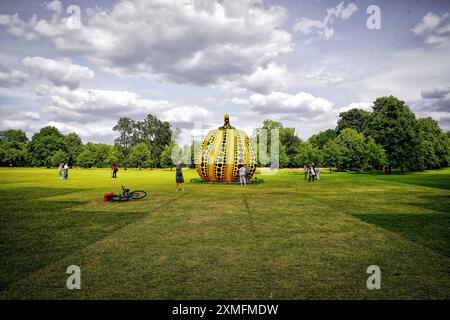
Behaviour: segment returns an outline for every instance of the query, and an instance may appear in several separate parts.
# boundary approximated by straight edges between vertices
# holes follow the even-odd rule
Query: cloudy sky
[[[0,8],[0,130],[11,128],[22,129],[30,135],[44,125],[53,125],[65,133],[75,131],[86,141],[113,143],[115,135],[111,129],[121,115],[139,119],[150,113],[184,130],[185,141],[193,134],[199,134],[222,123],[224,113],[230,113],[232,124],[250,133],[265,119],[278,120],[291,127],[304,139],[317,132],[335,126],[339,112],[355,107],[368,108],[376,97],[392,94],[407,102],[418,116],[433,116],[446,131],[450,129],[450,1],[433,0],[363,1],[301,0],[222,0],[217,2],[206,0],[82,0],[57,1],[1,0]],[[373,8],[369,5],[376,5],[380,10],[380,28],[376,28]]]

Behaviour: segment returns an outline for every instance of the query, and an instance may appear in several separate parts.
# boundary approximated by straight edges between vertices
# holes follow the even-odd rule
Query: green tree
[[[68,162],[72,164],[74,163],[76,159],[73,159],[73,162],[69,162],[69,159],[70,157],[68,153],[60,149],[60,150],[55,151],[51,156],[50,159],[50,165],[54,166],[58,166],[61,163],[66,163]]]
[[[39,132],[34,134],[29,145],[29,153],[30,161],[32,166],[47,166],[51,164],[52,160],[51,158],[55,152],[59,150],[66,151],[66,146],[64,142],[64,137],[57,128],[50,126],[42,128]]]
[[[173,131],[171,137],[171,141],[164,148],[161,154],[160,165],[160,166],[164,168],[168,168],[170,167],[172,171],[172,169],[175,165],[174,161],[173,160],[173,155],[174,149],[177,145],[177,141],[178,141],[181,134],[181,130],[177,128]]]
[[[392,96],[387,97],[382,97],[375,100],[373,108],[373,112],[370,117],[370,125],[367,131],[369,136],[374,138],[376,142],[382,146],[385,150],[388,162],[388,171],[391,172],[392,167],[400,168],[401,171],[406,170],[414,170],[418,164],[417,150],[420,143],[418,135],[418,128],[415,116],[404,102]]]
[[[9,165],[11,164],[15,166],[22,166],[26,165],[28,153],[27,144],[22,142],[16,141],[9,141],[7,142],[0,143],[0,163],[3,165]]]
[[[137,143],[136,130],[136,122],[128,117],[123,117],[119,119],[117,124],[113,128],[113,130],[118,132],[119,136],[115,139],[115,143],[119,148],[121,153],[120,158],[124,160],[127,156],[130,148]]]
[[[161,154],[161,159],[160,164],[162,168],[171,168],[171,170],[174,166],[175,165],[172,160],[172,152],[175,146],[175,144],[172,140],[170,143],[165,146],[162,153]]]
[[[420,144],[418,148],[419,159],[418,160],[418,167],[427,169],[438,168],[448,165],[448,161],[449,147],[448,138],[444,131],[439,127],[438,122],[429,117],[425,118],[421,118],[417,120],[418,125]]]
[[[95,166],[96,162],[96,158],[95,154],[91,149],[85,148],[79,155],[76,160],[77,164],[80,166],[84,168],[91,168]]]
[[[172,136],[172,131],[168,122],[164,122],[160,120],[155,116],[149,114],[143,121],[137,122],[136,126],[137,130],[137,138],[139,142],[144,142],[149,148],[151,152],[152,160],[151,162],[153,166],[159,166],[160,164],[161,154],[165,146],[170,143]]]
[[[280,159],[279,159],[281,167],[295,167],[295,161],[294,159],[298,148],[303,141],[297,136],[295,132],[295,128],[290,128],[281,126],[279,133],[280,145]]]
[[[370,113],[361,109],[355,108],[348,111],[340,113],[339,118],[336,129],[336,133],[339,134],[343,130],[347,128],[351,128],[361,133],[367,129],[370,118]]]
[[[322,162],[322,156],[320,150],[309,142],[303,142],[297,147],[297,151],[294,160],[295,158],[295,166],[297,167],[301,167],[306,164],[308,166],[312,164],[319,166]]]
[[[364,153],[364,168],[368,170],[378,170],[387,163],[387,158],[383,147],[376,143],[373,138],[369,138],[366,143]]]
[[[340,168],[344,165],[342,164],[343,156],[343,151],[339,145],[335,140],[331,140],[327,142],[326,142],[322,149],[323,161],[323,165],[329,167],[331,173],[333,167]]]
[[[363,167],[364,161],[364,156],[365,138],[363,134],[358,132],[354,129],[350,128],[346,128],[336,137],[335,142],[339,146],[341,155],[341,169],[350,169],[348,170],[360,169]]]
[[[290,166],[294,164],[297,150],[302,141],[296,136],[294,128],[287,128],[283,127],[282,123],[277,121],[267,119],[263,121],[263,126],[256,129],[258,136],[256,144],[257,150],[255,150],[258,154],[258,161],[263,163],[258,163],[264,166],[271,159],[272,137],[272,130],[278,130],[279,144],[279,151],[278,158],[280,168]],[[267,154],[268,158],[267,159],[262,155],[258,153],[260,152],[261,135],[262,133],[266,134],[267,144]]]
[[[65,142],[68,157],[67,161],[72,164],[72,165],[76,163],[76,160],[78,156],[83,150],[83,144],[80,137],[75,133],[68,133],[64,138],[64,144]]]
[[[28,139],[25,133],[21,130],[8,130],[4,131],[0,131],[0,142],[18,142],[27,143]]]
[[[123,162],[124,159],[121,158],[122,152],[121,153],[121,148],[117,145],[115,145],[111,147],[104,161],[105,166],[111,166],[114,164],[118,165],[119,163]]]
[[[77,158],[77,162],[80,166],[89,168],[92,167],[107,167],[110,165],[108,157],[112,148],[112,146],[105,144],[88,142],[85,146],[84,149]],[[80,159],[81,163],[78,162]]]
[[[328,130],[322,131],[317,134],[311,136],[308,140],[312,145],[320,149],[322,149],[326,143],[336,138],[337,135],[335,130],[329,129]]]
[[[140,167],[138,168],[152,166],[154,165],[152,161],[153,160],[151,152],[149,147],[146,143],[142,142],[130,148],[130,150],[129,154],[127,158],[127,163],[132,167]]]

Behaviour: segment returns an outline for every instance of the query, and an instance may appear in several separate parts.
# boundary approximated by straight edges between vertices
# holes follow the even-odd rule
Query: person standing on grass
[[[315,169],[316,179],[318,182],[320,179],[320,167],[316,167]]]
[[[63,167],[63,163],[60,163],[58,167],[58,174],[60,179],[63,179],[63,172],[64,168]]]
[[[245,179],[247,185],[249,182],[249,169],[247,165],[243,166],[245,167]]]
[[[117,174],[118,168],[114,163],[111,168],[113,172],[112,174],[112,178],[117,178]]]
[[[306,164],[305,164],[303,169],[304,175],[304,180],[307,180],[308,172],[308,168]]]
[[[69,168],[68,163],[65,163],[63,167],[63,179],[66,180],[68,179],[68,174]]]
[[[242,165],[239,169],[240,184],[242,187],[242,185],[246,186],[246,171],[245,166]]]
[[[183,192],[184,190],[184,179],[182,171],[182,165],[179,161],[176,166],[176,179],[177,191],[179,191],[179,190],[180,184]]]
[[[312,181],[311,180],[311,178],[314,183],[315,175],[315,169],[313,163],[310,167],[310,174],[308,182]]]

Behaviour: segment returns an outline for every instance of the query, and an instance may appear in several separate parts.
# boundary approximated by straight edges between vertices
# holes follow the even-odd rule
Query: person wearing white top
[[[310,174],[308,182],[312,180],[314,183],[315,176],[315,172],[314,167],[312,164],[310,167]]]
[[[64,174],[63,178],[66,180],[68,179],[68,172],[69,168],[67,163],[66,163],[63,168]]]
[[[320,168],[318,167],[315,168],[316,180],[319,181],[320,179]]]
[[[242,168],[241,166],[239,170],[240,184],[242,185],[246,185],[246,169],[243,165]]]

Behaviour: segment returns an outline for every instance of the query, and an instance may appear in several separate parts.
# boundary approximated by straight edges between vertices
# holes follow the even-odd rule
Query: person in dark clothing
[[[311,165],[310,168],[310,175],[308,181],[308,182],[312,180],[314,183],[315,177],[315,170],[314,165]]]
[[[112,178],[117,178],[117,174],[118,168],[114,163],[111,168],[113,172],[112,174]]]
[[[181,163],[178,163],[176,166],[176,178],[177,192],[179,189],[180,184],[183,192],[184,190],[184,179],[182,171],[182,167]]]

